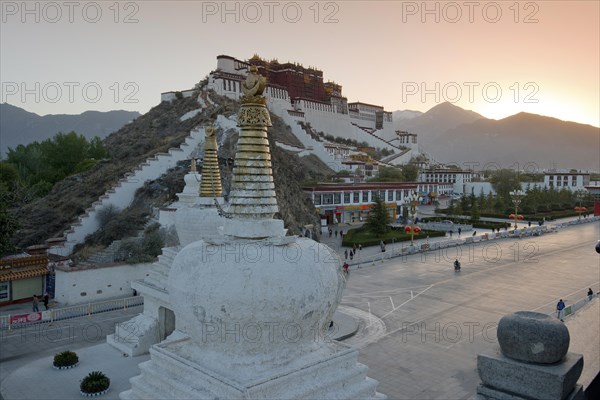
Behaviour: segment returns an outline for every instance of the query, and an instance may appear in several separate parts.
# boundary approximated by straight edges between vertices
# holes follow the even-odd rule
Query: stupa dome
[[[232,240],[220,245],[199,241],[189,244],[175,258],[169,275],[168,289],[176,317],[177,329],[190,336],[204,355],[214,353],[216,358],[230,365],[241,365],[259,362],[272,365],[289,360],[296,354],[310,352],[311,345],[317,348],[340,300],[345,281],[340,269],[340,260],[336,253],[328,247],[306,238],[289,238],[291,243],[280,245],[272,244],[265,241]]]

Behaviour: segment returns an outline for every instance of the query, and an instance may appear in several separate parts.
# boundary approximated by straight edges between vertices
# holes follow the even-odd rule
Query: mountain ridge
[[[102,139],[121,128],[125,124],[139,117],[141,113],[122,110],[113,110],[105,112],[92,110],[86,111],[80,114],[50,114],[42,116],[19,107],[3,102],[0,106],[0,154],[4,155],[10,148],[15,148],[19,145],[26,145],[35,141],[40,142],[53,137],[60,132],[66,133],[72,131],[82,135],[88,139],[98,136]]]
[[[475,112],[447,103],[441,103],[419,116],[408,120],[394,121],[400,130],[405,130],[417,134],[420,145],[439,162],[451,163],[459,165],[477,163],[481,165],[492,163],[504,168],[533,163],[540,169],[555,168],[578,169],[600,171],[600,128],[589,125],[537,114],[522,112],[497,120],[486,118]]]

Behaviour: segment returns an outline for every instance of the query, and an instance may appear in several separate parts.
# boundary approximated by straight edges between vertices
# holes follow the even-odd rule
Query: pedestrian
[[[353,252],[355,252],[357,248],[356,243],[354,243],[352,248]]]
[[[451,229],[449,232],[450,237],[452,238],[453,236],[453,232]]]
[[[343,231],[340,231],[340,238],[343,239],[343,235],[344,235]]]
[[[352,262],[354,255],[354,253],[352,252],[350,252],[350,259]]]
[[[531,221],[528,221],[528,227],[531,227]]]
[[[345,258],[347,261],[348,257],[348,250],[345,250],[344,253]]]
[[[39,300],[37,296],[37,295],[34,294],[33,297],[33,301],[32,306],[33,312],[39,312]]]
[[[563,321],[564,312],[565,304],[562,299],[560,299],[556,306],[557,312],[557,318]]]
[[[332,233],[332,229],[330,227],[328,231],[329,233],[329,237],[331,237],[333,232]]]
[[[362,246],[360,243],[358,246],[358,250],[361,251],[362,250]]]
[[[47,292],[45,292],[43,296],[43,303],[45,307],[45,310],[48,310],[49,298],[49,296]]]
[[[588,299],[591,301],[593,297],[593,291],[590,287],[587,293],[588,297]]]
[[[461,235],[462,230],[461,227],[458,228],[458,232],[459,238]]]
[[[335,234],[336,239],[338,235],[338,230],[334,230],[336,231],[334,232]]]
[[[343,269],[345,273],[348,273],[349,271],[349,264],[345,262],[343,265]]]

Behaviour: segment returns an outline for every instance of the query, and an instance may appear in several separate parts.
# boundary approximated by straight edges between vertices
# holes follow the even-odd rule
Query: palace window
[[[339,193],[335,193],[334,196],[334,204],[341,204],[341,194]]]
[[[354,192],[353,195],[353,202],[355,203],[359,203],[360,201],[360,192]]]
[[[368,203],[369,193],[368,191],[363,191],[362,194],[362,202],[364,203]]]
[[[393,201],[394,192],[392,190],[388,190],[387,193],[387,200],[389,201]]]
[[[319,194],[315,194],[314,197],[314,203],[315,205],[319,205],[322,204],[321,199],[321,195]]]
[[[346,204],[350,203],[350,194],[349,192],[345,192],[344,195],[344,203]]]
[[[322,197],[323,204],[333,204],[333,194],[323,194]]]

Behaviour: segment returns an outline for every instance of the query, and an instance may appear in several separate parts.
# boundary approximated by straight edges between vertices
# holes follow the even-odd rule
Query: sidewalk
[[[344,251],[352,248],[342,246],[342,238],[339,234],[340,230],[346,233],[350,229],[358,228],[364,224],[364,222],[356,222],[351,224],[347,223],[332,225],[328,226],[334,231],[338,230],[338,235],[333,234],[330,238],[328,233],[321,234],[321,242],[327,245],[337,252],[343,262],[347,262],[352,269],[356,268],[402,255],[402,249],[411,246],[410,241],[404,241],[386,245],[386,252],[381,252],[380,246],[375,246],[363,247],[361,251],[357,250],[355,255],[352,260],[344,257]],[[439,244],[443,247],[451,247],[466,244],[465,240],[475,243],[486,241],[501,240],[491,236],[486,239],[486,235],[497,231],[486,229],[478,229],[474,228],[472,232],[477,234],[474,237],[471,232],[467,232],[461,235],[455,233],[451,236],[447,234],[442,237],[435,237],[427,239],[414,239],[415,252],[422,252],[421,246],[427,243],[435,250],[435,244]],[[572,217],[552,221],[552,224],[546,223],[542,228],[547,228],[549,233],[561,228],[566,224],[575,222],[579,219],[576,217]],[[529,228],[526,223],[519,223],[519,230],[526,229],[540,228],[534,224]],[[581,222],[594,223],[599,218],[589,217],[584,221],[583,217]],[[507,230],[501,229],[500,233],[510,232],[514,230],[514,227]],[[408,255],[413,253],[404,253]]]

